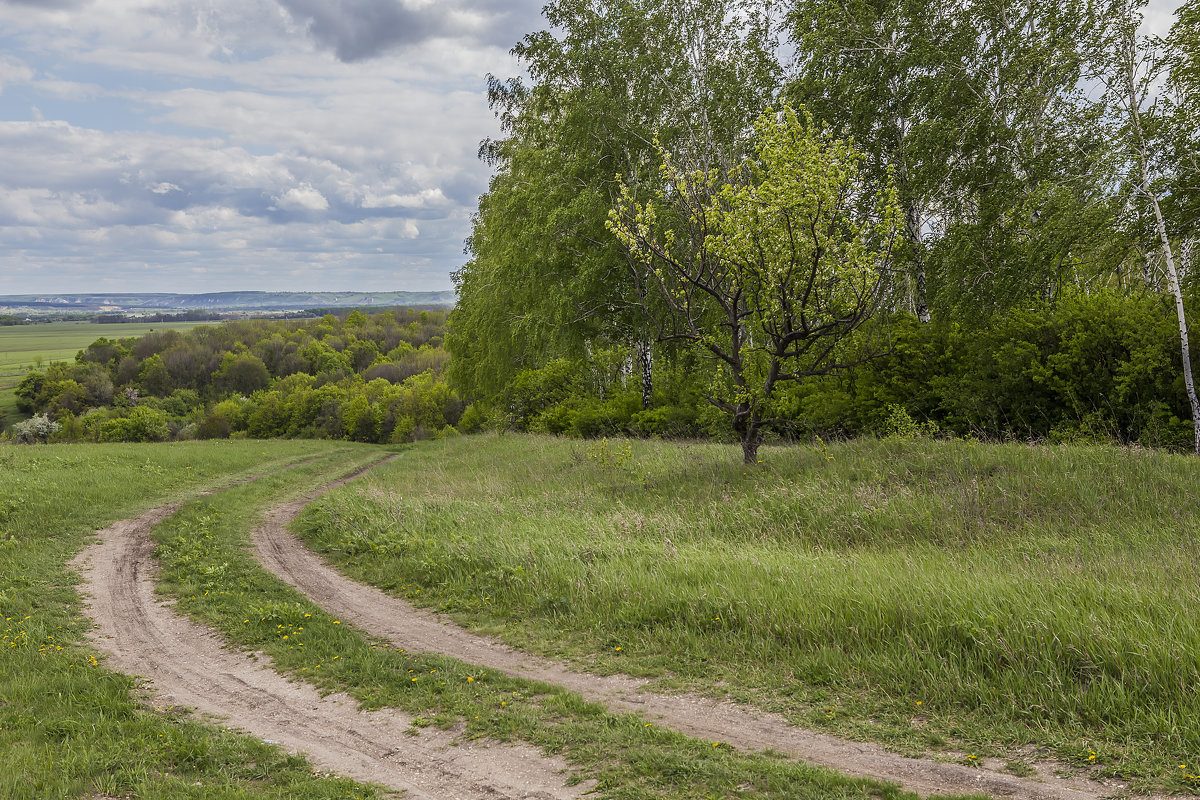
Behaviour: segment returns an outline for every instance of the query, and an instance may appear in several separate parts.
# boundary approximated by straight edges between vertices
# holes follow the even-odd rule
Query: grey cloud
[[[371,58],[395,47],[414,44],[443,33],[448,25],[444,5],[440,4],[417,10],[410,9],[396,0],[278,0],[297,22],[306,22],[309,31],[318,44],[332,49],[341,61],[350,62]]]
[[[277,0],[295,20],[305,26],[318,44],[331,49],[342,62],[353,62],[373,58],[391,50],[419,44],[433,37],[446,37],[508,47],[540,24],[540,0],[463,0],[445,1],[419,8],[410,8],[401,0]]]
[[[11,5],[27,6],[39,9],[52,10],[74,9],[90,4],[93,0],[1,0],[0,5],[6,4]]]
[[[443,191],[448,198],[464,207],[471,207],[475,206],[480,196],[488,190],[489,176],[481,171],[471,172],[463,171],[449,177],[442,182],[441,187]]]
[[[485,16],[485,30],[481,31],[480,39],[507,49],[513,46],[527,34],[546,28],[546,23],[541,14],[545,0],[466,0],[458,5],[462,10],[472,10]]]

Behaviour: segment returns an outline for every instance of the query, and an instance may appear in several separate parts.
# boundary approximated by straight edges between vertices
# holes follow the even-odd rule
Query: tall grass
[[[1012,755],[1026,744],[1101,775],[1131,777],[1139,788],[1197,792],[1193,766],[1200,757],[1200,573],[1195,542],[1200,510],[1194,500],[1200,464],[1187,456],[1095,446],[1035,447],[964,442],[875,440],[764,450],[764,464],[745,469],[728,447],[698,444],[583,442],[506,436],[427,443],[357,487],[340,491],[310,509],[301,524],[311,542],[356,575],[537,651],[586,659],[594,667],[663,676],[668,684],[726,693],[847,734],[885,741],[903,749]]]

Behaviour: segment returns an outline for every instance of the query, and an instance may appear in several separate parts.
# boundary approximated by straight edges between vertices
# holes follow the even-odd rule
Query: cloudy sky
[[[541,0],[0,0],[0,293],[273,290],[426,290],[450,288],[479,194],[487,188],[488,170],[475,156],[480,140],[498,132],[484,94],[486,73],[507,77],[519,70],[507,51],[525,33],[542,27]],[[1166,22],[1178,0],[1154,0],[1155,19]]]
[[[449,272],[462,263],[463,239],[489,171],[476,157],[479,141],[497,130],[484,93],[486,74],[513,75],[518,68],[507,51],[524,33],[542,27],[538,0],[0,0],[0,294],[80,291],[355,290],[450,289]]]

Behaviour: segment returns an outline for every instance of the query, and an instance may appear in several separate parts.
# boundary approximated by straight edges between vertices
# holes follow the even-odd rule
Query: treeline
[[[173,439],[247,437],[299,437],[349,439],[366,442],[397,442],[455,434],[466,406],[440,377],[448,355],[442,345],[446,311],[395,311],[366,314],[355,311],[344,317],[328,315],[316,321],[250,320],[198,327],[188,332],[158,331],[137,338],[99,339],[77,355],[74,364],[56,364],[43,371],[29,373],[16,388],[19,408],[57,425],[36,427],[60,441],[163,441]]]
[[[898,315],[863,332],[863,340],[888,339],[887,353],[836,374],[793,385],[773,398],[765,439],[925,433],[994,439],[1016,438],[1056,442],[1098,440],[1168,447],[1188,447],[1193,434],[1178,364],[1178,344],[1170,307],[1162,297],[1146,293],[1135,298],[1107,291],[1013,312],[985,326],[966,326],[945,320],[921,324],[914,315]],[[678,353],[657,370],[651,405],[643,407],[641,382],[627,350],[598,355],[591,363],[608,367],[581,371],[579,363],[562,358],[518,372],[495,399],[491,419],[496,426],[573,436],[702,437],[736,441],[729,417],[706,400],[711,371],[692,354]]]
[[[92,321],[99,324],[112,324],[150,322],[218,321],[226,317],[223,313],[199,310],[190,310],[177,313],[158,313],[146,315],[112,313],[95,316]]]
[[[955,432],[1004,436],[1114,435],[1122,439],[1181,444],[1184,420],[1195,420],[1195,446],[1200,453],[1200,404],[1189,384],[1186,326],[1200,226],[1200,1],[1180,3],[1168,37],[1140,35],[1144,1],[1034,3],[1029,0],[936,0],[920,4],[802,0],[665,4],[651,0],[551,0],[545,9],[549,30],[527,35],[515,50],[528,78],[492,81],[489,95],[504,132],[480,151],[496,170],[468,241],[469,260],[455,276],[459,302],[448,324],[451,386],[489,408],[499,424],[587,434],[602,429],[736,435],[749,462],[761,437],[792,430],[859,432],[883,425],[891,406]]]

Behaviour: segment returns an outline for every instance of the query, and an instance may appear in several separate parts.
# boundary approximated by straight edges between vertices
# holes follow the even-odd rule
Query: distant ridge
[[[0,307],[27,309],[56,309],[76,311],[119,311],[123,312],[177,310],[246,311],[251,310],[274,311],[297,311],[313,308],[424,306],[452,307],[456,299],[453,291],[415,292],[280,292],[242,291],[195,294],[150,293],[57,293],[14,295],[0,295]]]

